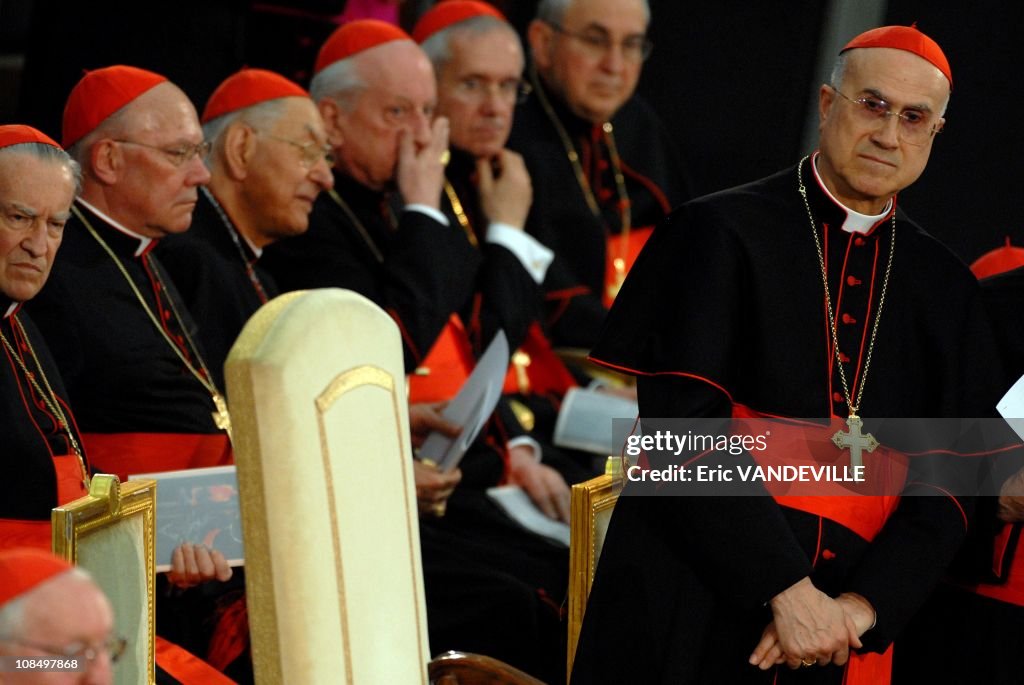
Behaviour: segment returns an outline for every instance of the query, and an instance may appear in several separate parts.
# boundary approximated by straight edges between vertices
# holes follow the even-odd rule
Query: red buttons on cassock
[[[856,324],[856,319],[844,312],[841,317],[842,323],[847,324]]]
[[[846,281],[849,286],[858,286],[863,282],[859,279],[851,275],[847,277]]]

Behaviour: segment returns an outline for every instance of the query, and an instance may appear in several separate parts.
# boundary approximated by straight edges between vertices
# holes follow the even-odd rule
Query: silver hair
[[[848,56],[857,50],[855,49],[842,52],[837,56],[830,74],[828,84],[835,90],[841,90],[847,73],[849,60]],[[949,103],[950,93],[948,93],[938,113],[940,117],[944,116]]]
[[[212,143],[214,151],[220,148],[220,139],[229,126],[236,122],[242,122],[257,130],[269,131],[285,113],[285,98],[277,98],[225,114],[209,121],[203,125],[204,138]],[[208,157],[207,164],[212,162]]]
[[[561,24],[564,18],[565,13],[575,0],[540,0],[537,7],[535,18],[543,22],[551,24]],[[651,14],[648,0],[642,0],[642,3],[646,19],[649,23]]]
[[[31,590],[0,606],[0,640],[7,639],[15,640],[23,636],[25,628],[25,620],[26,606],[33,596],[38,587]],[[74,567],[47,580],[68,576],[84,581],[94,582],[92,576],[86,571],[79,567]]]
[[[326,97],[330,97],[338,101],[339,105],[351,110],[356,95],[368,87],[359,67],[357,55],[336,62],[322,70],[313,77],[310,84],[310,93],[314,101],[318,103]]]
[[[437,74],[451,59],[451,42],[454,37],[463,33],[478,35],[495,30],[505,30],[515,37],[517,45],[522,49],[522,45],[517,34],[510,24],[493,16],[484,15],[474,17],[455,24],[436,33],[422,43],[421,47],[432,63]]]
[[[0,149],[0,163],[3,157],[14,154],[28,154],[44,161],[59,164],[66,167],[71,172],[74,183],[76,197],[81,193],[82,175],[81,165],[65,151],[48,144],[35,142],[27,142],[13,145]]]

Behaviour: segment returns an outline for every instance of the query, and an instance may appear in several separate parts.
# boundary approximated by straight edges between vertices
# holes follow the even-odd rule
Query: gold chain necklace
[[[607,284],[608,294],[611,300],[616,297],[625,279],[626,273],[626,258],[628,251],[632,217],[630,205],[620,158],[614,136],[614,130],[610,120],[601,124],[605,141],[608,148],[619,201],[621,225],[618,244],[618,254],[613,260],[615,275],[615,283]],[[555,112],[540,82],[535,65],[530,66],[530,77],[538,100],[560,139],[573,170],[579,187],[591,212],[597,220],[601,221],[601,211],[589,181],[584,172],[574,145],[565,128]]]
[[[39,375],[42,379],[45,392],[36,379],[36,374],[30,371],[24,361],[4,334],[0,330],[0,341],[15,360],[29,382],[48,408],[69,440],[70,445],[78,460],[82,474],[82,482],[87,492],[90,486],[90,481],[82,450],[61,407],[58,399],[50,384],[26,331],[20,321],[12,313],[11,317],[12,329],[16,326],[27,346]]]
[[[204,194],[215,210],[221,220],[239,255],[245,268],[248,277],[262,303],[269,302],[269,297],[253,265],[249,259],[241,243],[239,233],[225,211],[212,193],[203,185],[200,189]]]
[[[112,260],[132,291],[151,322],[183,364],[210,395],[215,407],[212,417],[217,428],[226,432],[231,438],[231,423],[226,401],[211,381],[209,372],[177,309],[167,288],[162,282],[154,262],[149,262],[153,267],[154,276],[168,294],[167,298],[176,319],[201,369],[197,370],[171,338],[163,327],[118,257],[98,233],[77,206],[73,206],[73,211],[92,236]]]
[[[444,190],[454,213],[468,240],[473,247],[478,247],[478,241],[472,227],[468,217],[455,189],[450,182],[446,179],[444,185]]]
[[[343,211],[352,224],[360,234],[376,260],[379,264],[384,264],[384,256],[376,244],[363,224],[353,211],[334,188],[332,188],[327,191],[331,198]]]
[[[836,322],[833,311],[829,289],[827,268],[821,242],[807,196],[807,191],[802,179],[802,167],[809,157],[805,156],[800,162],[797,169],[798,183],[798,191],[802,198],[809,219],[821,270],[826,306],[826,312],[829,319],[835,362],[838,368],[844,394],[849,410],[848,424],[849,432],[838,431],[832,438],[834,443],[841,449],[849,448],[851,452],[851,466],[861,466],[861,448],[871,453],[879,444],[872,434],[861,434],[862,421],[858,415],[863,395],[879,325],[884,305],[894,257],[896,226],[896,208],[892,207],[891,222],[892,229],[889,255],[866,357],[855,402],[851,395],[840,354]]]

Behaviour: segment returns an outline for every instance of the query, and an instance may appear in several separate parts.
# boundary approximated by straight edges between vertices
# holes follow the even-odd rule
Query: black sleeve
[[[262,262],[284,291],[307,288],[338,287],[352,290],[365,296],[390,314],[399,326],[402,337],[407,371],[415,369],[427,354],[453,312],[459,311],[471,295],[481,256],[468,242],[462,233],[438,222],[422,212],[403,211],[396,230],[388,242],[383,262],[379,261],[352,227],[324,211],[315,211],[307,234],[283,241],[267,249]]]
[[[594,292],[575,278],[564,261],[557,255],[548,270],[543,286],[546,324],[551,333],[552,342],[557,346],[585,348],[589,350],[598,338],[608,311],[603,304],[601,294]]]
[[[759,483],[743,485],[744,491],[733,496],[706,496],[685,494],[646,497],[663,511],[661,518],[669,534],[696,550],[691,559],[696,570],[721,595],[750,608],[762,606],[776,595],[812,573],[811,563],[776,502]],[[670,375],[638,377],[638,393],[641,416],[646,419],[688,417],[723,418],[731,416],[731,403],[725,395],[706,383]],[[749,453],[728,456],[730,467],[755,464]]]
[[[479,315],[479,330],[472,338],[476,352],[480,354],[499,329],[504,331],[508,340],[510,350],[514,351],[524,342],[529,325],[540,317],[538,286],[516,255],[502,245],[485,243],[480,247],[485,258],[479,272],[478,287],[482,297]]]

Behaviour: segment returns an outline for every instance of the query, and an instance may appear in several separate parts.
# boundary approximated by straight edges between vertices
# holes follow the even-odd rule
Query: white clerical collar
[[[893,202],[891,198],[881,213],[876,215],[865,215],[850,209],[832,195],[819,175],[816,162],[820,153],[815,152],[812,158],[812,169],[819,186],[826,195],[847,214],[842,227],[845,232],[867,234],[890,214]]]
[[[80,197],[76,200],[79,202],[115,229],[133,238],[137,239],[140,243],[134,254],[135,257],[143,256],[155,239],[149,237],[143,236],[129,229],[120,223],[99,210],[95,207]]]
[[[13,315],[17,311],[21,304],[20,302],[12,302],[5,312],[2,318],[6,319]]]

